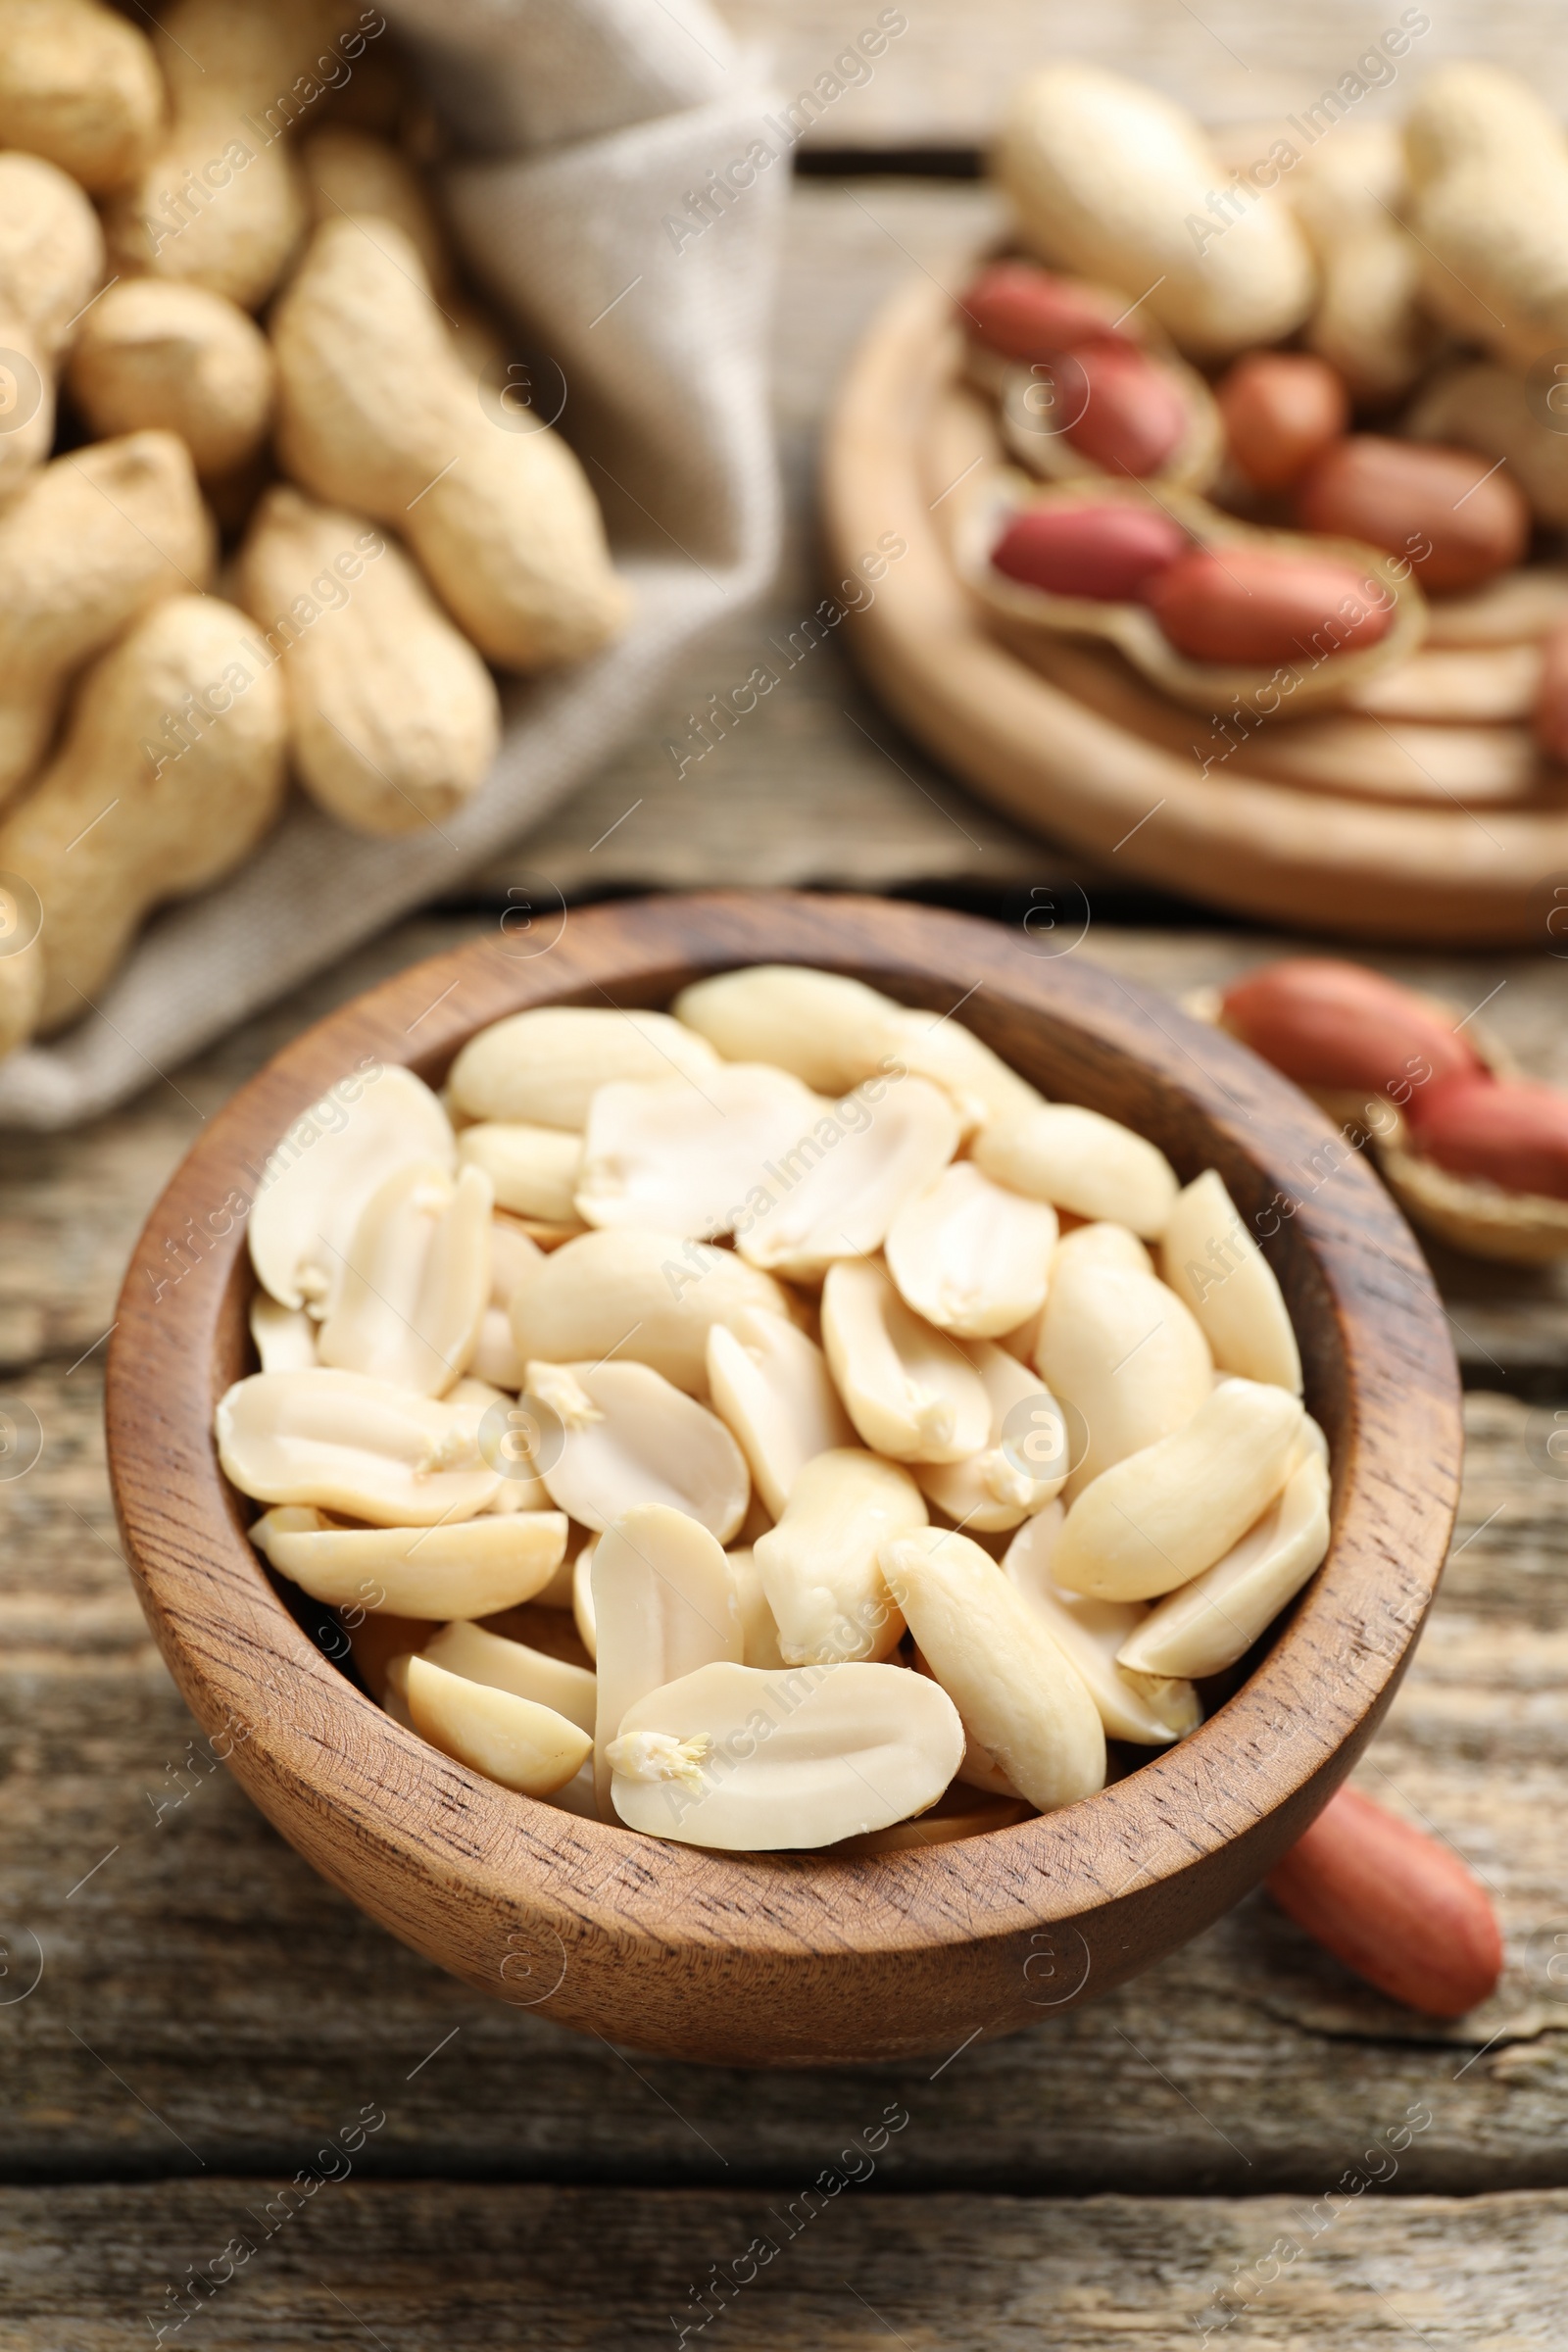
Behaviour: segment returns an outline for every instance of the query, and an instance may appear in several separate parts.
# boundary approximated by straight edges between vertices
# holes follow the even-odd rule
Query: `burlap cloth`
[[[685,217],[687,194],[755,140],[767,97],[702,0],[382,0],[388,17],[418,54],[424,87],[462,143],[463,159],[443,175],[457,241],[476,276],[561,368],[554,396],[539,370],[540,403],[567,392],[563,423],[606,511],[618,564],[636,598],[632,625],[611,649],[570,672],[504,687],[506,737],[492,776],[460,816],[397,841],[374,842],[344,831],[296,795],[280,826],[232,880],[156,916],[93,1013],[54,1042],[22,1049],[0,1066],[0,1124],[45,1129],[75,1123],[130,1095],[409,908],[450,889],[537,821],[631,733],[683,647],[764,586],[777,556],[778,499],[767,414],[764,352],[773,257],[788,166],[782,158],[699,235],[672,235],[665,217]]]

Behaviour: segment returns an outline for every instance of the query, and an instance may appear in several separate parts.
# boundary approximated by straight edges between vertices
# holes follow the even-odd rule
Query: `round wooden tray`
[[[1015,2028],[1108,1988],[1189,1938],[1256,1885],[1323,1806],[1375,1728],[1401,1675],[1440,1575],[1454,1512],[1460,1442],[1456,1378],[1441,1310],[1408,1230],[1367,1167],[1353,1159],[1280,1215],[1332,1132],[1314,1105],[1240,1046],[1077,956],[1038,956],[999,927],[908,906],[767,894],[621,903],[573,912],[549,952],[528,955],[500,934],[401,973],[294,1041],[205,1128],[147,1223],[128,1271],[111,1346],[107,1409],[111,1473],[128,1558],[149,1622],[184,1696],[257,1804],[317,1869],[394,1934],[488,1994],[583,2030],[697,2059],[781,2065],[894,2057]],[[760,958],[844,968],[909,1003],[952,1009],[1046,1092],[1120,1116],[1161,1145],[1185,1178],[1212,1164],[1265,1235],[1301,1342],[1308,1401],[1334,1447],[1334,1533],[1328,1558],[1282,1629],[1263,1638],[1245,1683],[1189,1738],[1083,1803],[978,1838],[875,1857],[718,1854],[651,1840],[511,1793],[439,1753],[384,1713],[316,1648],[246,1538],[251,1513],[220,1474],[211,1434],[215,1400],[253,1364],[245,1218],[265,1156],[293,1121],[367,1055],[410,1064],[434,1085],[475,1028],[533,1004],[661,1005],[697,975]]]
[[[962,346],[944,288],[926,278],[896,297],[876,318],[848,373],[825,435],[821,488],[832,579],[855,574],[888,531],[908,543],[844,629],[872,684],[912,734],[977,792],[1018,820],[1152,883],[1257,919],[1368,938],[1474,944],[1547,943],[1553,880],[1568,881],[1568,811],[1558,783],[1532,792],[1530,806],[1497,806],[1499,777],[1483,771],[1481,729],[1414,729],[1388,724],[1384,798],[1369,797],[1337,745],[1338,713],[1312,721],[1318,737],[1302,739],[1297,719],[1203,776],[1185,739],[1189,729],[1103,649],[1068,642],[1027,658],[1003,643],[955,570],[948,542],[969,478],[1002,454],[988,404],[962,381]],[[1318,780],[1308,785],[1255,772],[1257,763],[1308,764]],[[1400,806],[1401,765],[1423,797]]]

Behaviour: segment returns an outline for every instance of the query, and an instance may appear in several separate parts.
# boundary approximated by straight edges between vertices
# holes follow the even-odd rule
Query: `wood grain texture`
[[[908,28],[892,43],[866,83],[846,88],[808,128],[802,148],[922,150],[983,147],[1023,72],[1057,58],[1080,58],[1135,74],[1177,97],[1207,123],[1241,122],[1299,110],[1336,84],[1401,15],[1397,6],[1371,15],[1352,0],[1320,0],[1307,10],[1250,0],[1208,0],[1198,10],[1164,0],[1110,0],[1090,11],[1065,0],[992,0],[979,11],[956,0],[927,0],[905,10]],[[1526,76],[1558,112],[1568,114],[1568,63],[1546,34],[1553,23],[1538,0],[1449,0],[1413,43],[1392,86],[1371,91],[1354,108],[1357,121],[1401,111],[1420,79],[1441,61],[1486,56]],[[760,46],[785,98],[809,85],[880,12],[863,0],[716,0],[721,14],[742,39]]]
[[[718,2342],[742,2352],[854,2352],[899,2342],[920,2352],[1187,2352],[1206,2326],[1245,2352],[1392,2352],[1403,2344],[1552,2352],[1568,2288],[1568,2197],[1495,2194],[1462,2202],[1355,2195],[1334,2176],[1309,2199],[1261,2198],[1229,2208],[1194,2198],[1028,2201],[1012,2195],[944,2195],[912,2201],[877,2195],[875,2158],[846,2154],[842,2171],[789,2176],[754,2195],[329,2181],[313,2192],[274,2179],[0,2194],[1,2352],[114,2352],[187,2312],[189,2331],[165,2336],[231,2352],[290,2352],[375,2342],[387,2352],[478,2352],[510,2341],[586,2352]],[[842,2147],[880,2117],[880,2103],[846,2125]],[[852,2167],[867,2184],[828,2190]]]
[[[727,2183],[811,2178],[854,2118],[897,2092],[919,2121],[891,2146],[883,2174],[907,2191],[973,2185],[1069,2195],[1100,2187],[1250,2197],[1263,2187],[1313,2194],[1412,2101],[1426,2100],[1436,2120],[1407,2152],[1396,2187],[1467,2194],[1486,2187],[1567,2184],[1568,2006],[1548,1971],[1568,1923],[1559,1794],[1568,1769],[1568,1647],[1560,1563],[1568,1537],[1568,1488],[1539,1466],[1553,1406],[1487,1393],[1466,1398],[1467,1460],[1454,1555],[1410,1671],[1354,1778],[1371,1794],[1449,1838],[1495,1891],[1510,1966],[1496,1999],[1452,2030],[1410,2020],[1357,1984],[1255,1895],[1167,1960],[1095,2003],[955,2058],[856,2073],[751,2076],[634,2058],[475,1995],[380,1932],[299,1860],[218,1763],[155,1651],[122,1563],[104,1472],[99,1351],[75,1362],[113,1321],[116,1278],[146,1211],[205,1117],[299,1029],[411,960],[496,928],[495,913],[401,925],[82,1135],[0,1137],[0,1275],[40,1305],[40,1361],[12,1358],[4,1389],[37,1410],[46,1447],[32,1474],[0,1490],[0,1928],[23,1968],[41,1947],[45,1973],[29,1999],[0,2004],[4,2178],[82,2180],[303,2167],[333,2121],[379,2094],[389,2115],[374,2166],[385,2175]],[[1560,1282],[1511,1282],[1448,1259],[1440,1272],[1455,1344],[1488,1382],[1563,1395],[1568,1298]],[[1557,967],[1524,958],[1387,956],[1378,962],[1412,985],[1476,1007],[1528,1068],[1568,1079]],[[1142,987],[1180,991],[1229,978],[1281,947],[1249,935],[1118,931],[1096,924],[1088,944],[1097,959]]]
[[[954,567],[945,504],[991,455],[990,431],[958,380],[961,354],[947,288],[924,275],[896,296],[874,321],[841,390],[823,446],[824,527],[831,560],[843,569],[888,529],[906,540],[910,553],[889,571],[874,607],[845,621],[845,641],[893,710],[928,747],[1011,816],[1064,838],[1085,854],[1259,920],[1291,922],[1350,936],[1440,940],[1447,945],[1525,940],[1540,934],[1546,877],[1568,869],[1568,816],[1555,809],[1488,808],[1484,819],[1462,806],[1396,806],[1292,788],[1250,771],[1245,748],[1209,772],[1054,686],[1001,643]]]
[[[1250,1055],[1090,964],[966,919],[870,902],[717,897],[621,904],[578,913],[547,956],[503,939],[412,969],[292,1046],[213,1121],[150,1218],[129,1269],[109,1358],[108,1443],[122,1532],[154,1633],[204,1731],[233,1736],[233,1768],[257,1802],[315,1864],[392,1929],[476,1986],[585,2028],[689,2056],[765,2064],[892,2057],[1019,2026],[1040,2008],[1112,1986],[1205,1926],[1259,1879],[1341,1780],[1386,1708],[1437,1582],[1451,1521],[1459,1447],[1454,1382],[1440,1310],[1410,1238],[1366,1168],[1350,1164],[1283,1218],[1274,1204],[1332,1138],[1320,1115]],[[578,1821],[500,1790],[405,1733],[325,1665],[282,1607],[245,1540],[239,1503],[219,1476],[210,1437],[213,1403],[248,1364],[243,1213],[268,1151],[302,1110],[366,1056],[408,1059],[434,1081],[475,1027],[533,1002],[661,1004],[699,972],[773,956],[848,969],[939,1011],[965,1000],[965,1021],[1050,1095],[1090,1102],[1155,1139],[1186,1177],[1213,1164],[1263,1235],[1279,1229],[1276,1264],[1301,1342],[1308,1400],[1335,1447],[1335,1536],[1324,1570],[1251,1679],[1194,1738],[1078,1808],[952,1847],[862,1862],[715,1857]],[[170,1242],[193,1231],[212,1238],[178,1289],[170,1284]]]

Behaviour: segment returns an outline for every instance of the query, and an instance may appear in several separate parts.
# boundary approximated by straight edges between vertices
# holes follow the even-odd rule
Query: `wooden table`
[[[726,2346],[1086,2347],[1145,2352],[1208,2340],[1252,2347],[1560,2346],[1568,2273],[1568,1878],[1562,1824],[1568,1735],[1567,1486],[1545,1446],[1568,1399],[1568,1282],[1439,1265],[1469,1390],[1465,1503],[1441,1605],[1390,1721],[1357,1777],[1367,1791],[1452,1840],[1497,1893],[1511,1963],[1495,2001],[1453,2028],[1412,2018],[1357,1984],[1257,1896],[1152,1975],[1016,2038],[900,2068],[772,2077],[709,2072],[624,2053],[469,1995],[352,1912],[253,1813],[185,1714],[148,1639],[121,1562],[103,1473],[98,1376],[121,1265],[144,1212],[202,1120],[290,1033],[377,976],[495,921],[507,886],[530,880],[571,895],[724,880],[964,890],[1016,922],[1032,889],[1088,889],[1095,918],[1080,952],[1176,992],[1242,967],[1278,946],[1150,902],[988,816],[881,721],[830,641],[727,743],[681,774],[662,745],[814,602],[808,496],[810,432],[870,302],[981,232],[989,199],[962,181],[856,176],[800,185],[784,266],[779,382],[794,541],[776,596],[702,649],[636,748],[488,878],[486,901],[410,923],[80,1135],[0,1143],[0,1392],[38,1414],[43,1454],[0,1501],[0,2352],[97,2352],[149,2339],[243,2352],[380,2343],[385,2352],[669,2344],[704,2319]],[[1563,969],[1547,961],[1390,957],[1388,967],[1477,1005],[1527,1064],[1568,1082]],[[954,72],[965,107],[994,103],[996,27],[978,19]],[[914,106],[879,122],[885,146],[940,144],[930,72]],[[800,11],[788,66],[842,37],[850,11]],[[889,2116],[895,2128],[874,2159],[841,2153]],[[753,28],[779,9],[736,6]]]

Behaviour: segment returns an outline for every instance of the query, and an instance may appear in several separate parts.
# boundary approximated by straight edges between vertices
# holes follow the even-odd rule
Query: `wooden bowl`
[[[1001,634],[961,577],[953,545],[969,494],[1004,457],[989,404],[968,383],[951,297],[929,275],[895,298],[874,319],[845,380],[823,441],[822,497],[830,588],[897,533],[906,546],[842,631],[885,704],[937,760],[1014,819],[1159,886],[1260,919],[1355,937],[1483,945],[1539,939],[1551,901],[1547,881],[1568,872],[1568,809],[1562,773],[1539,774],[1526,727],[1408,727],[1397,714],[1336,713],[1259,727],[1234,750],[1223,726],[1179,710],[1102,647]],[[1444,662],[1434,655],[1423,704],[1435,697]],[[956,286],[981,257],[947,273]]]
[[[1076,954],[1037,955],[1028,936],[938,911],[864,900],[763,894],[657,899],[572,911],[553,949],[530,956],[501,933],[405,971],[298,1038],[213,1118],[148,1220],[127,1273],[108,1366],[109,1461],[127,1553],[150,1625],[189,1706],[261,1809],[318,1871],[388,1930],[478,1989],[579,2029],[687,2058],[769,2066],[857,2061],[952,2048],[1094,1996],[1173,1950],[1254,1886],[1341,1783],[1388,1705],[1436,1587],[1453,1519],[1461,1440],[1455,1373],[1442,1311],[1408,1231],[1367,1168],[1327,1152],[1332,1133],[1318,1109],[1245,1049]],[[265,1157],[288,1125],[366,1054],[408,1063],[434,1085],[474,1029],[545,1002],[659,1007],[695,976],[756,960],[799,961],[846,970],[913,1004],[952,1009],[1043,1090],[1117,1116],[1157,1141],[1186,1178],[1212,1163],[1266,1241],[1299,1334],[1309,1403],[1333,1444],[1335,1532],[1327,1562],[1242,1687],[1190,1738],[1086,1802],[979,1838],[867,1859],[728,1856],[651,1840],[512,1794],[438,1753],[378,1709],[306,1638],[245,1538],[251,1508],[224,1482],[210,1435],[216,1398],[252,1365],[245,1216]]]

